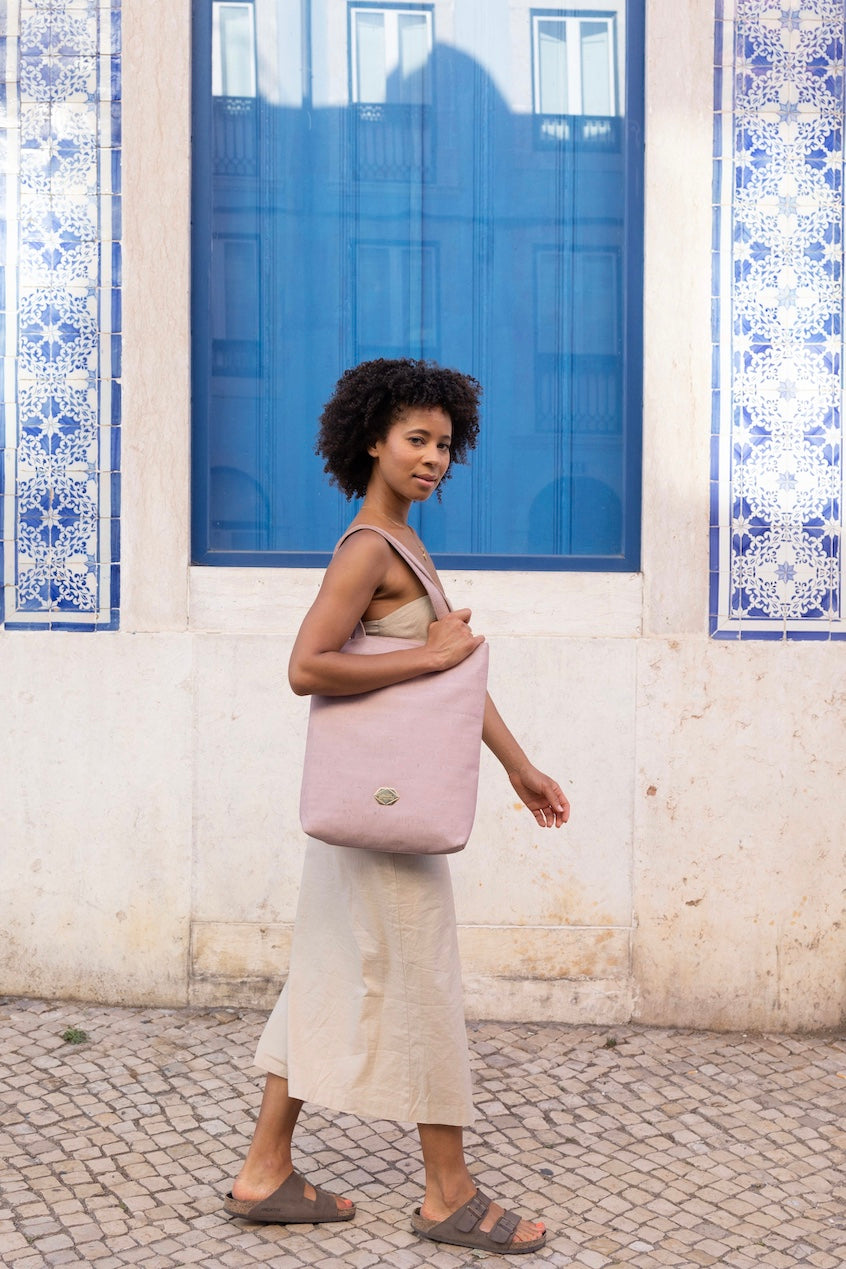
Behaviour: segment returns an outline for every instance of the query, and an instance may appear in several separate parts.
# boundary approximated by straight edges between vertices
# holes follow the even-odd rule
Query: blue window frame
[[[441,502],[416,509],[416,525],[442,567],[637,571],[640,541],[640,478],[644,0],[609,0],[594,7],[538,8],[503,0],[434,0],[430,3],[374,3],[358,0],[194,0],[193,241],[193,559],[200,564],[323,565],[354,510],[329,483],[313,450],[319,412],[344,368],[374,356],[423,356],[477,375],[484,388],[481,441],[468,466],[455,468]]]

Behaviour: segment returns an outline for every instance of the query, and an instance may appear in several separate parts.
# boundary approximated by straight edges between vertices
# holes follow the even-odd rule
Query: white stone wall
[[[461,573],[444,579],[492,641],[492,694],[536,761],[558,775],[574,806],[570,825],[559,833],[540,832],[491,761],[484,762],[479,816],[469,848],[453,862],[470,1016],[742,1028],[837,1027],[846,1003],[843,848],[846,673],[840,644],[717,642],[708,635],[711,234],[714,15],[709,5],[651,0],[648,7],[643,575]],[[295,812],[307,704],[286,689],[290,641],[320,579],[312,570],[195,570],[189,567],[189,4],[147,0],[123,7],[124,374],[121,630],[99,634],[0,633],[0,768],[3,784],[0,991],[126,1002],[271,1004],[284,977],[303,846]]]

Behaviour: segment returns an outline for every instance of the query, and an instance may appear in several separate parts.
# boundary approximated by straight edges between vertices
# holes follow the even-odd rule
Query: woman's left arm
[[[543,827],[561,827],[569,819],[570,805],[559,785],[532,765],[508,728],[488,694],[486,701],[482,739],[504,768],[513,787],[523,802],[532,812],[538,824]]]

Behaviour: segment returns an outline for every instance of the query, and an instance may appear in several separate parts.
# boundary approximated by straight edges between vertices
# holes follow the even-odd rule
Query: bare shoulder
[[[326,571],[324,582],[330,589],[340,584],[346,588],[351,586],[356,589],[362,587],[371,594],[378,588],[391,566],[393,553],[388,543],[376,532],[368,532],[365,525],[344,540],[338,548]]]
[[[366,525],[362,525],[343,540],[332,560],[343,564],[345,568],[358,568],[369,572],[374,569],[383,570],[389,563],[393,555],[390,545],[378,532],[372,530]]]
[[[338,550],[338,555],[342,552],[349,553],[353,551],[376,552],[383,554],[389,553],[391,548],[387,540],[377,528],[365,522],[353,522]]]

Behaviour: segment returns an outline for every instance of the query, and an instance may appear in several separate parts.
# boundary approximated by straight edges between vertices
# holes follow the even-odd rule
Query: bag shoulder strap
[[[361,530],[369,530],[382,536],[405,561],[423,584],[433,606],[437,618],[441,619],[451,610],[451,606],[443,593],[420,563],[407,547],[382,528],[371,524],[359,524],[351,527],[341,537],[335,547],[335,552],[348,537]]]

